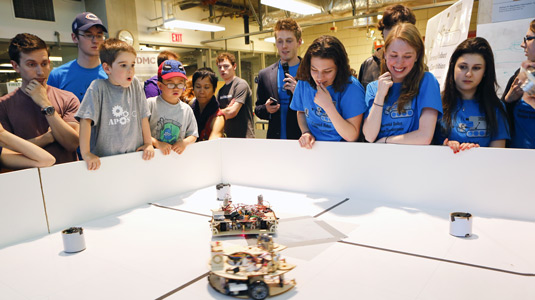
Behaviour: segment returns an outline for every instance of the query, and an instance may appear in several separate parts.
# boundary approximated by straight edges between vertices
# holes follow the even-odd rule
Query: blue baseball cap
[[[180,61],[172,60],[167,60],[163,62],[162,63],[158,69],[158,76],[162,78],[163,79],[167,79],[175,77],[181,77],[187,80],[186,72],[181,62]]]
[[[100,19],[94,14],[90,12],[84,12],[77,15],[72,24],[72,32],[75,33],[78,31],[84,31],[95,25],[101,26],[104,31],[107,32],[107,30]]]

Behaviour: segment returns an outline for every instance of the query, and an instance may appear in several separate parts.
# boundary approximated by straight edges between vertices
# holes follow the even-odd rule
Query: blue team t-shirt
[[[108,77],[101,65],[95,68],[89,69],[81,67],[77,62],[77,60],[73,60],[52,70],[48,79],[47,84],[54,87],[74,93],[78,98],[81,103],[85,94],[92,81],[96,79],[107,79]]]
[[[290,108],[296,111],[300,111],[304,112],[309,129],[312,135],[319,141],[340,141],[344,139],[339,135],[331,121],[324,110],[313,101],[316,94],[317,90],[311,87],[307,81],[298,81]],[[366,111],[366,106],[364,102],[364,89],[358,80],[351,76],[350,81],[346,84],[345,89],[341,92],[335,92],[332,85],[326,88],[329,93],[337,110],[344,119],[348,119],[360,115]]]
[[[432,108],[439,112],[438,119],[442,114],[442,104],[439,84],[433,74],[426,72],[420,82],[419,93],[411,102],[407,104],[403,113],[398,113],[397,106],[397,101],[401,93],[401,89],[402,83],[394,83],[390,89],[389,94],[384,103],[381,123],[381,127],[376,140],[389,136],[399,135],[418,130],[420,117],[424,108]],[[368,84],[366,91],[366,96],[367,110],[364,118],[367,117],[373,103],[378,87],[378,81],[374,81]]]
[[[508,125],[505,116],[498,110],[496,110],[497,123],[498,127],[496,132],[491,134],[486,122],[484,112],[480,111],[479,100],[466,100],[458,99],[457,104],[452,122],[452,127],[447,137],[445,135],[447,131],[444,131],[445,125],[441,117],[439,120],[436,133],[437,137],[436,142],[441,145],[445,138],[462,143],[473,143],[478,144],[482,147],[488,147],[492,141],[508,139],[510,138]]]
[[[514,131],[511,140],[510,148],[526,148],[535,149],[535,109],[521,98],[516,104],[513,109],[513,113]]]
[[[279,64],[277,81],[279,101],[280,106],[281,118],[281,124],[280,139],[287,139],[286,126],[286,122],[290,100],[291,98],[286,89],[283,88],[285,82],[282,80],[285,78],[284,73],[281,63],[279,59]],[[300,64],[299,62],[297,65],[289,67],[289,72],[295,79],[297,72],[298,68]]]

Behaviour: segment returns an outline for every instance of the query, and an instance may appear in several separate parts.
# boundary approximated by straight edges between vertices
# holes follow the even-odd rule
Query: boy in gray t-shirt
[[[158,73],[158,86],[161,91],[160,95],[148,99],[151,116],[149,117],[153,146],[161,150],[166,155],[173,151],[180,154],[184,151],[187,146],[195,142],[198,136],[197,124],[191,107],[179,99],[185,88],[187,77],[181,62],[174,60],[166,60],[159,66]]]
[[[97,79],[92,82],[85,95],[79,110],[75,116],[80,122],[80,149],[82,157],[86,162],[89,170],[97,170],[100,166],[100,156],[107,156],[138,151],[143,151],[143,159],[148,160],[154,156],[154,150],[152,143],[148,118],[150,114],[142,86],[138,79],[134,77],[136,53],[133,47],[118,39],[112,38],[104,42],[99,51],[103,69],[108,75],[108,79]]]

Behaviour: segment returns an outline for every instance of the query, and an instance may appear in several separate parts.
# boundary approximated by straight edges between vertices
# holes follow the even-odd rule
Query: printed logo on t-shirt
[[[485,117],[481,116],[471,116],[463,120],[459,120],[457,127],[457,131],[460,133],[464,133],[468,137],[488,137],[487,125],[485,119]]]
[[[410,102],[405,105],[405,109],[404,112],[398,112],[398,102],[396,101],[393,105],[385,107],[384,114],[389,115],[392,119],[405,118],[410,118],[414,115],[414,111],[413,111],[411,102]]]
[[[310,127],[322,132],[331,132],[335,129],[330,119],[324,110],[320,107],[316,107],[314,110],[310,110],[307,108],[304,109],[305,116]]]
[[[170,119],[166,119],[162,117],[157,121],[156,131],[158,134],[159,140],[165,142],[169,144],[173,144],[177,141],[180,134],[180,129],[182,124]]]
[[[229,106],[232,101],[233,97],[232,93],[227,95],[220,95],[218,99],[220,107],[221,108],[225,108]]]
[[[323,122],[331,123],[331,121],[327,114],[326,113],[320,106],[316,107],[315,112],[316,116],[320,118]]]
[[[123,107],[119,105],[115,105],[112,109],[112,115],[116,118],[111,118],[109,121],[109,125],[125,125],[131,121],[129,112],[123,109]],[[135,116],[135,111],[131,114]]]
[[[314,112],[315,116],[319,118],[322,121],[327,123],[331,123],[331,121],[327,114],[326,113],[321,107],[317,106],[314,110]],[[305,114],[306,118],[309,118],[310,116],[309,109],[307,108],[305,108]],[[333,101],[333,102],[335,105],[337,104]]]

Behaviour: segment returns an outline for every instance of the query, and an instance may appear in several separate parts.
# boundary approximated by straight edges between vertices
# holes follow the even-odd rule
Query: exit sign
[[[182,34],[180,33],[171,33],[171,36],[172,42],[177,43],[182,43]]]

